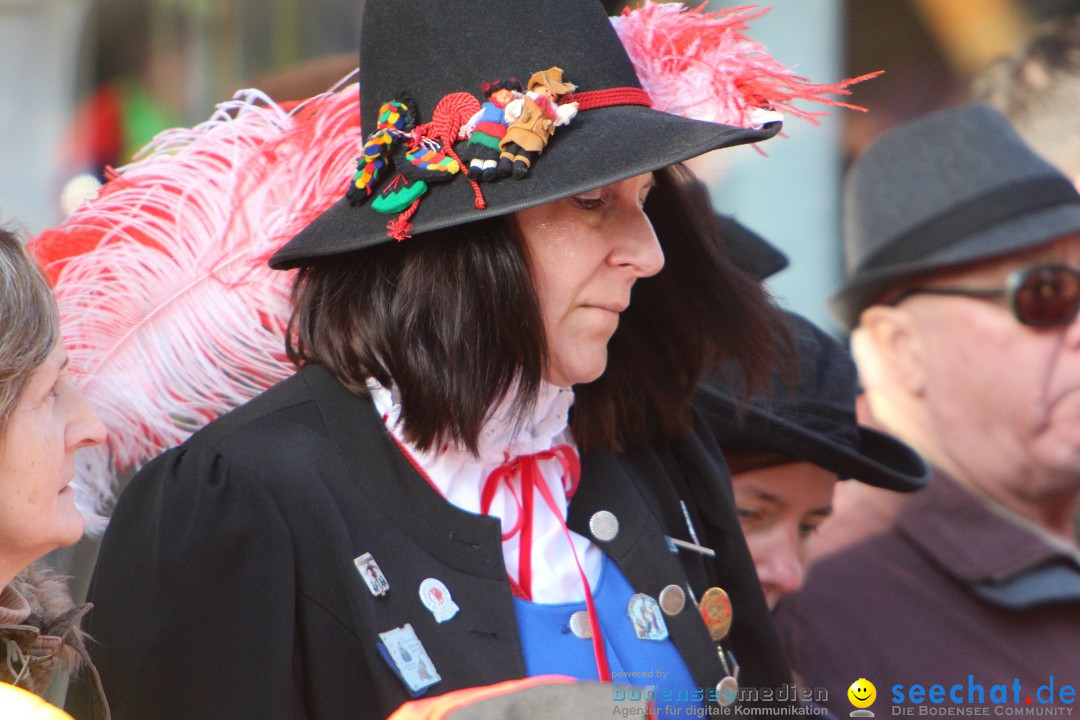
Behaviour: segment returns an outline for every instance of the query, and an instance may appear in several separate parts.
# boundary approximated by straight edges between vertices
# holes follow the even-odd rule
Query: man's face
[[[922,362],[926,371],[926,403],[940,447],[949,457],[950,463],[974,483],[1016,484],[1009,491],[1035,499],[1075,493],[1080,484],[1080,318],[1060,327],[1036,328],[1022,325],[1014,318],[1005,300],[917,294],[901,303],[914,316],[923,340]],[[1038,248],[927,279],[923,287],[1003,288],[1010,271],[1054,262],[1080,269],[1080,233]]]

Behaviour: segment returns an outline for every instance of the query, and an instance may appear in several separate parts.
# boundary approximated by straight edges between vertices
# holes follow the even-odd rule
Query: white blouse
[[[573,390],[543,382],[531,415],[515,425],[509,418],[509,400],[505,400],[494,410],[482,429],[478,442],[479,455],[475,456],[464,448],[449,446],[434,452],[422,452],[406,441],[399,426],[400,399],[396,389],[388,389],[369,379],[368,386],[375,405],[388,429],[446,499],[460,509],[481,514],[481,491],[489,475],[507,461],[520,456],[543,452],[560,445],[570,445],[577,454],[568,426],[568,414],[574,400]],[[549,489],[562,516],[558,519],[537,491],[533,500],[532,599],[540,604],[582,601],[585,592],[563,527],[569,501],[563,482],[563,465],[554,457],[539,462],[543,481]],[[488,514],[501,518],[504,535],[515,526],[521,497],[521,477],[513,474],[508,482],[499,483]],[[570,531],[574,549],[591,586],[598,582],[602,564],[602,551],[586,538]],[[516,580],[518,575],[521,533],[516,533],[503,542],[503,556],[510,577]]]

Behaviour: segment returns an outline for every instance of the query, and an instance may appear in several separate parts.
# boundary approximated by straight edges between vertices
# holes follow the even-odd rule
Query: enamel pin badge
[[[377,597],[386,595],[390,587],[389,582],[370,553],[365,553],[353,559],[356,568],[368,587],[372,595]]]
[[[699,608],[703,619],[712,639],[718,642],[728,634],[732,623],[732,610],[730,600],[727,594],[722,588],[712,587],[707,590],[702,597]]]
[[[404,626],[379,634],[380,639],[379,652],[406,686],[412,696],[417,696],[429,687],[441,681],[433,663],[411,625],[407,623]]]
[[[636,634],[639,639],[659,641],[665,640],[668,636],[668,631],[658,603],[651,597],[642,593],[637,593],[631,598],[628,604],[627,611],[633,625]]]
[[[438,623],[442,623],[454,617],[460,609],[452,600],[449,590],[442,582],[434,578],[428,578],[420,583],[419,594],[422,603],[431,612]]]

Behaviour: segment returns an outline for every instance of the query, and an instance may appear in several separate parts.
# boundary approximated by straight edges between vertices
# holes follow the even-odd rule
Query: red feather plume
[[[813,122],[825,112],[801,110],[793,101],[808,100],[827,105],[859,110],[864,108],[829,98],[828,95],[849,95],[851,85],[881,74],[877,72],[831,84],[811,83],[771,57],[763,45],[745,35],[749,22],[769,12],[754,6],[743,6],[706,13],[702,8],[688,9],[680,3],[659,4],[648,0],[639,9],[626,11],[612,22],[634,66],[643,88],[648,92],[656,109],[696,119],[744,127],[761,124],[761,110],[776,110]]]

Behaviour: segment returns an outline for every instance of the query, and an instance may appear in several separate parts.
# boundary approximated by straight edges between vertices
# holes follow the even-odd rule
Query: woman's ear
[[[925,392],[927,375],[925,363],[928,359],[925,337],[912,314],[901,307],[875,305],[863,311],[857,333],[862,337],[857,341],[866,347],[858,353],[872,356],[873,372],[883,374],[878,380],[900,387],[909,395],[920,396]],[[860,372],[864,363],[860,362]]]

